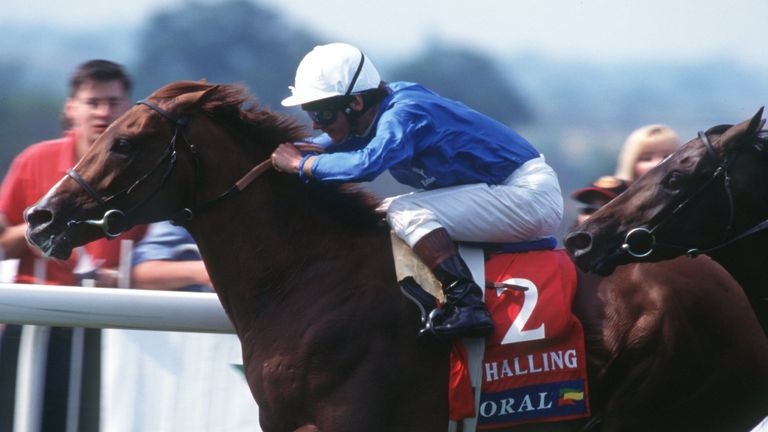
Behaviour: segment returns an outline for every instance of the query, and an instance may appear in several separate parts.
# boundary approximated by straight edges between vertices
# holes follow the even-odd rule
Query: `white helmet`
[[[300,105],[336,96],[345,96],[377,88],[381,80],[378,72],[372,62],[357,48],[351,45],[343,43],[334,43],[325,45],[317,46],[303,58],[296,71],[295,86],[289,86],[292,95],[282,100],[282,105],[287,107]]]

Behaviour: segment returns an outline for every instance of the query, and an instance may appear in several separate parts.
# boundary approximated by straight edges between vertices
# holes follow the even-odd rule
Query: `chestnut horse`
[[[28,239],[49,257],[66,258],[74,247],[104,236],[111,237],[133,225],[171,218],[183,224],[196,239],[219,298],[241,341],[247,380],[260,411],[264,431],[443,431],[447,428],[448,347],[419,344],[416,337],[420,326],[418,310],[397,289],[389,232],[369,195],[345,185],[302,183],[298,178],[268,169],[270,155],[279,143],[301,140],[306,133],[291,120],[255,106],[242,106],[250,99],[239,86],[181,82],[162,87],[114,122],[63,180],[26,213]],[[585,326],[592,419],[521,425],[516,431],[575,431],[584,429],[609,431],[744,430],[760,421],[768,395],[768,344],[751,336],[760,330],[738,285],[719,265],[703,259],[625,266],[607,279],[583,275],[573,309]]]
[[[768,272],[765,267],[768,257],[765,247],[768,239],[768,132],[760,132],[762,113],[762,108],[753,117],[737,125],[720,125],[703,132],[638,181],[627,191],[602,209],[566,238],[566,245],[581,268],[607,275],[616,265],[637,261],[659,261],[683,255],[707,254],[726,268],[743,287],[764,329],[768,334]]]

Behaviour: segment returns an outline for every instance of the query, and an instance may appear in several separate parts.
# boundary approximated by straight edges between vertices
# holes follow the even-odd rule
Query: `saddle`
[[[565,420],[589,416],[583,329],[580,322],[570,311],[576,287],[576,272],[563,250],[554,250],[557,241],[553,238],[518,244],[493,244],[459,243],[459,251],[480,287],[485,286],[485,300],[496,326],[495,334],[485,339],[463,339],[452,346],[449,404],[452,431],[461,423],[463,431],[487,430],[527,423]],[[443,299],[440,284],[404,242],[392,234],[392,241],[397,275],[402,293],[417,305],[423,325]]]

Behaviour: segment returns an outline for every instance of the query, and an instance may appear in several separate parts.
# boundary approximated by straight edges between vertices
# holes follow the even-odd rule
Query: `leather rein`
[[[705,146],[708,155],[716,161],[718,167],[707,181],[673,210],[669,216],[650,229],[645,227],[631,229],[626,235],[623,243],[620,248],[621,253],[625,253],[636,258],[643,258],[649,256],[657,246],[673,249],[684,250],[686,255],[693,257],[718,250],[746,237],[763,230],[768,229],[768,220],[764,220],[741,233],[711,247],[703,248],[682,245],[668,244],[657,242],[655,234],[658,230],[669,222],[677,214],[690,204],[695,198],[699,196],[717,179],[722,177],[722,184],[728,198],[729,216],[725,232],[726,237],[733,228],[735,213],[735,207],[730,184],[729,161],[719,158],[705,132],[699,131],[698,136]]]
[[[187,115],[177,117],[153,103],[144,99],[136,102],[136,105],[143,105],[148,107],[170,121],[174,128],[174,132],[161,157],[150,170],[124,189],[108,197],[103,197],[98,194],[93,187],[72,168],[67,171],[66,175],[78,183],[88,196],[92,198],[104,212],[101,219],[78,221],[69,221],[67,225],[86,224],[100,228],[107,238],[115,238],[131,227],[126,222],[137,210],[145,204],[163,188],[176,165],[177,155],[176,144],[180,136],[186,144],[194,161],[195,183],[196,189],[202,182],[202,171],[200,167],[198,148],[185,137],[184,130],[190,121]],[[216,197],[200,205],[193,201],[193,206],[184,208],[160,220],[169,220],[177,224],[190,220],[197,214],[211,207],[221,201],[244,190],[252,181],[272,167],[271,159],[267,159],[250,170],[231,187]],[[117,209],[109,209],[110,202],[119,197],[130,195],[134,189],[143,183],[155,173],[164,163],[165,168],[160,182],[152,192],[139,202],[125,212]]]

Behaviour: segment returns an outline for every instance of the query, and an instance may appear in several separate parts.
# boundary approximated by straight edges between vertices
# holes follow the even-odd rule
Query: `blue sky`
[[[723,56],[748,64],[768,66],[766,22],[768,18],[768,1],[762,0],[499,0],[387,0],[351,2],[347,0],[259,0],[262,4],[272,7],[292,22],[333,40],[349,41],[376,55],[395,55],[422,48],[433,39],[462,43],[495,55],[531,51],[554,57],[606,62],[630,60],[653,61],[682,61]],[[186,0],[135,0],[120,2],[105,2],[101,0],[71,0],[64,2],[45,0],[9,0],[4,3],[0,16],[0,23],[41,23],[73,28],[107,28],[112,25],[134,25],[141,22],[149,12],[190,1]],[[199,0],[215,4],[218,0]]]

